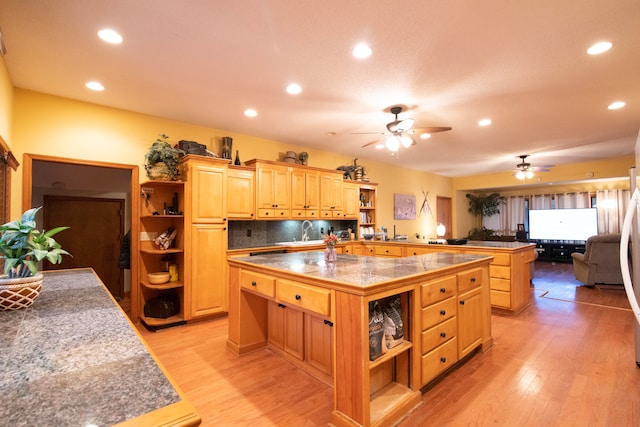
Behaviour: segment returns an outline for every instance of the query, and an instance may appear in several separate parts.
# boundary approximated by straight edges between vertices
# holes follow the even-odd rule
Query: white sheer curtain
[[[591,207],[591,201],[590,196],[588,192],[581,192],[579,193],[570,193],[556,194],[556,208],[587,208]]]
[[[483,226],[486,228],[494,231],[496,235],[504,235],[515,236],[518,224],[524,224],[525,212],[525,200],[524,196],[512,196],[507,198],[506,204],[500,206],[500,213],[489,217],[483,218]]]
[[[544,194],[542,195],[534,195],[530,197],[530,209],[552,209],[552,194]]]
[[[598,234],[619,234],[630,199],[630,190],[617,189],[619,190],[602,190],[596,192],[598,215]]]

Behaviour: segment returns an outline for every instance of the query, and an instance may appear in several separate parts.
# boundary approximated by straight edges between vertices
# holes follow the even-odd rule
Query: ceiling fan
[[[534,171],[539,172],[549,172],[551,166],[545,166],[535,167],[531,166],[531,163],[527,162],[526,159],[530,155],[522,155],[518,156],[521,160],[516,166],[515,177],[521,180],[534,178]]]
[[[398,116],[403,110],[403,106],[392,106],[389,111],[395,115],[395,119],[386,125],[388,132],[378,132],[358,133],[361,134],[377,134],[386,135],[385,142],[375,141],[370,142],[362,146],[363,148],[374,144],[378,144],[375,148],[382,148],[386,147],[393,152],[397,152],[401,146],[407,148],[416,144],[413,135],[419,135],[424,139],[429,138],[431,133],[441,132],[451,130],[451,127],[427,127],[413,128],[414,123],[414,119],[410,118],[399,119]]]

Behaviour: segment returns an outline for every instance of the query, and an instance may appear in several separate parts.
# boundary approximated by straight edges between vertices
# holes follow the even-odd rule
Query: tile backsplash
[[[270,246],[277,242],[300,241],[302,237],[302,227],[303,221],[297,220],[271,221],[235,221],[231,220],[228,224],[228,248],[233,249],[252,248]],[[317,240],[321,239],[323,234],[327,234],[331,226],[336,232],[342,230],[346,231],[350,228],[356,233],[357,221],[353,220],[310,220],[313,226],[307,232],[309,240]]]

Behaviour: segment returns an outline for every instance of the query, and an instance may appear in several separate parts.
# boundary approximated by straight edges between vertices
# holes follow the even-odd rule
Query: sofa
[[[577,280],[588,286],[593,286],[596,284],[623,284],[620,262],[619,260],[620,248],[620,234],[602,234],[589,237],[586,243],[585,253],[571,253],[572,258],[574,273]]]

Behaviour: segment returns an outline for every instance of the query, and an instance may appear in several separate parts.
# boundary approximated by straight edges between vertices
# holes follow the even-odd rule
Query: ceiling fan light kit
[[[447,131],[453,129],[450,127],[430,127],[413,129],[414,121],[412,118],[399,119],[398,115],[403,111],[403,107],[397,105],[390,108],[389,110],[396,118],[385,126],[390,134],[386,134],[384,145],[376,141],[370,142],[362,146],[363,148],[374,144],[378,150],[385,147],[395,154],[401,147],[408,148],[417,144],[411,135],[415,134],[419,134],[421,139],[426,139],[431,137],[431,133]],[[370,134],[380,134],[378,131]]]

